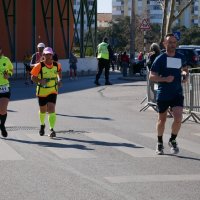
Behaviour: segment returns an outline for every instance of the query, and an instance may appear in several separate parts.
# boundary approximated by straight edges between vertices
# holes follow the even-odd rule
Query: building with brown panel
[[[74,16],[73,10],[74,0],[58,0],[60,1],[52,0],[9,0],[2,0],[0,3],[0,27],[1,31],[0,44],[2,47],[4,54],[9,57],[14,61],[18,62],[22,61],[25,54],[28,53],[33,54],[36,50],[37,44],[42,41],[47,46],[51,46],[55,51],[59,57],[63,59],[68,58],[69,52],[73,45],[75,35],[78,42],[80,42],[79,48],[84,51],[83,44],[84,46],[84,20],[79,19],[79,24],[82,23],[83,25],[80,26],[83,30],[76,30],[76,20]],[[80,12],[83,17],[87,6],[87,0],[82,0],[80,6]],[[96,11],[96,0],[94,0],[94,10],[92,7],[92,11],[94,11],[94,16]],[[80,52],[80,55],[84,55],[84,53]]]

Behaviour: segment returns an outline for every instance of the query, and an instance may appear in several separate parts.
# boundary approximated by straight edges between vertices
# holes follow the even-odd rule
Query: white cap
[[[45,44],[44,43],[40,43],[36,46],[39,48],[45,48]]]

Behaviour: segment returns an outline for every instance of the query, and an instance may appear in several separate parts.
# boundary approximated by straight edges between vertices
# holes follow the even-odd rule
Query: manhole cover
[[[7,127],[5,128],[9,131],[13,131],[24,130],[39,130],[39,128],[38,127],[34,127],[20,126],[9,126],[11,127]]]

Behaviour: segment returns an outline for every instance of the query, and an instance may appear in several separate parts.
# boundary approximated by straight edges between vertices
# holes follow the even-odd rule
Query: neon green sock
[[[48,118],[50,129],[53,129],[55,125],[56,121],[56,113],[49,113]]]
[[[43,125],[44,125],[45,122],[46,112],[44,113],[42,113],[39,111],[40,124]]]

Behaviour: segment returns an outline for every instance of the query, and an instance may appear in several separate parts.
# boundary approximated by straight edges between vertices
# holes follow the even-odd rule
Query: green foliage
[[[124,17],[126,18],[121,18],[115,21],[110,24],[110,27],[98,30],[97,39],[98,43],[102,42],[103,39],[106,35],[109,39],[111,45],[116,52],[122,51],[126,50],[129,51],[130,43],[130,17]],[[196,26],[193,27],[189,29],[183,26],[176,26],[172,28],[173,33],[175,31],[180,31],[181,33],[181,38],[179,42],[179,44],[183,44],[187,45],[188,44],[199,45],[200,43],[200,28]],[[148,50],[150,45],[154,42],[159,43],[161,35],[161,28],[159,24],[150,24],[151,26],[151,30],[147,31],[146,32],[146,41],[147,39],[146,47],[147,52]],[[137,18],[136,21],[135,40],[135,45],[136,51],[143,51],[144,47],[144,43],[143,32],[139,28],[141,22],[141,18]]]
[[[85,52],[86,56],[92,56],[93,54],[93,48],[91,47],[87,47],[86,50],[86,54]]]
[[[181,38],[179,42],[180,46],[181,44],[184,45],[199,45],[200,43],[200,28],[196,26],[195,26],[191,28],[181,27],[176,27],[172,30],[175,31],[180,31],[181,35]]]
[[[120,18],[110,24],[110,27],[98,30],[97,39],[98,37],[98,43],[100,43],[106,35],[110,40],[110,43],[114,50],[114,51],[118,51],[117,52],[126,50],[129,51],[130,47],[130,17],[123,17],[125,18]],[[148,49],[151,43],[160,41],[159,40],[160,34],[160,26],[157,24],[151,24],[151,30],[149,31],[145,31],[147,32],[146,36],[147,42],[147,49]],[[143,51],[144,45],[143,30],[142,32],[139,28],[141,19],[137,16],[136,22],[135,39],[135,47],[137,51]]]
[[[103,37],[107,36],[109,38],[111,46],[117,51],[124,50],[126,47],[130,42],[130,17],[126,17],[124,18],[120,18],[110,24],[110,27],[104,29],[100,29],[98,30],[98,34],[97,39],[98,37],[98,43],[102,41]]]

